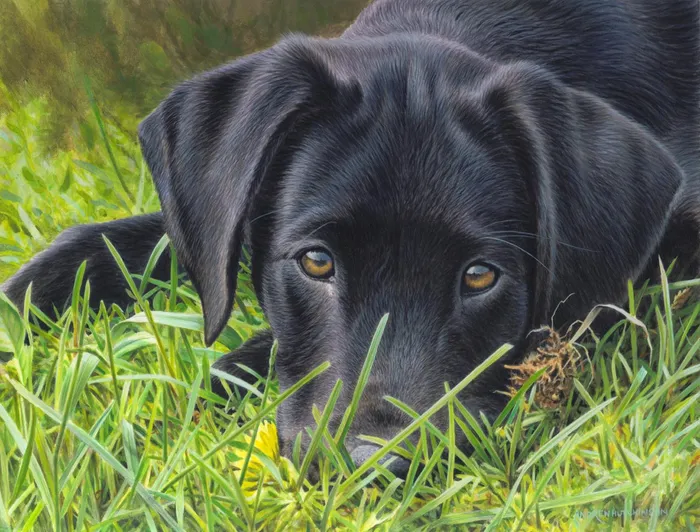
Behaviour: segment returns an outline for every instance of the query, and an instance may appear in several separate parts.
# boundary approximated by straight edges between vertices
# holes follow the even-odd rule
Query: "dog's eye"
[[[333,260],[329,253],[320,249],[308,251],[302,255],[299,261],[301,267],[306,274],[315,279],[328,279],[334,275],[334,265]]]
[[[497,271],[492,267],[483,263],[471,264],[466,270],[463,279],[464,289],[467,294],[473,294],[485,291],[494,286],[497,279]]]

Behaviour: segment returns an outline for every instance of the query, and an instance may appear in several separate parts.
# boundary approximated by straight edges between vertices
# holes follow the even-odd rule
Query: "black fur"
[[[23,304],[24,296],[30,282],[32,283],[32,303],[46,314],[54,314],[54,308],[61,312],[66,308],[71,296],[77,270],[83,261],[87,261],[84,280],[91,283],[91,306],[98,307],[101,299],[107,304],[114,303],[123,307],[134,301],[127,293],[128,284],[104,242],[103,235],[107,237],[119,252],[128,270],[132,273],[142,273],[156,245],[164,233],[162,214],[158,212],[114,221],[76,226],[62,232],[50,247],[38,254],[0,287],[19,307]],[[167,247],[152,273],[152,277],[158,279],[168,279],[170,274],[170,255]]]
[[[333,368],[282,405],[277,415],[284,453],[302,428],[313,424],[311,404],[323,406],[337,377],[346,383],[337,413],[348,403],[371,337],[384,312],[391,318],[351,433],[350,449],[359,433],[391,438],[408,420],[381,398],[389,394],[422,411],[443,394],[445,381],[453,385],[504,342],[514,343],[517,358],[531,329],[550,322],[555,307],[558,326],[581,318],[597,303],[623,303],[628,279],[640,281],[654,274],[659,253],[667,263],[677,256],[684,276],[697,275],[699,197],[698,74],[699,3],[695,0],[376,0],[339,39],[318,39],[292,34],[269,49],[238,60],[180,85],[139,127],[140,141],[161,199],[165,228],[202,299],[208,345],[216,339],[231,313],[240,247],[246,241],[252,250],[253,281],[272,330],[216,363],[217,368],[232,369],[240,354],[264,373],[273,337],[279,341],[276,370],[283,390],[325,359]],[[163,231],[159,217],[154,216],[72,230],[7,282],[4,289],[17,301],[31,279],[39,306],[63,301],[70,283],[50,280],[69,278],[88,248],[94,296],[123,302],[123,286],[97,238],[102,226],[137,270]],[[466,390],[461,398],[470,409],[493,415],[503,404],[494,391],[503,387],[505,375],[499,366]],[[463,269],[473,261],[487,261],[501,272],[495,287],[471,297],[459,291]],[[297,259],[306,249],[325,247],[335,258],[336,274],[330,281],[314,281],[301,272]]]

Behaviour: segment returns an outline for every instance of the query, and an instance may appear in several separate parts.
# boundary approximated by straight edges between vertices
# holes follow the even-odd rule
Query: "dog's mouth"
[[[392,445],[390,450],[386,445],[391,439],[360,436],[349,438],[343,448],[339,447],[332,452],[343,455],[347,465],[354,471],[361,469],[365,475],[379,469],[379,475],[385,472],[398,478],[405,479],[413,462],[418,461],[414,468],[421,468],[423,453],[419,453],[418,438],[409,438],[396,445]],[[308,452],[314,452],[307,473],[308,479],[313,483],[319,480],[319,472],[324,453],[318,449],[311,450],[309,446],[310,442],[306,441],[301,447],[300,457],[302,462]],[[281,454],[294,462],[294,442],[281,441]],[[416,440],[412,442],[408,440]]]
[[[433,430],[415,432],[398,441],[393,438],[380,438],[363,435],[349,437],[342,449],[338,448],[332,452],[343,456],[351,472],[361,471],[362,475],[373,475],[378,478],[392,479],[394,477],[405,480],[412,469],[414,477],[421,472],[428,462],[441,459],[448,460],[449,449],[443,443],[451,440],[447,430],[436,429],[442,436],[438,436]],[[469,455],[473,449],[465,434],[458,427],[451,436],[460,456]],[[318,481],[324,452],[316,449],[311,459],[311,465],[307,472],[308,480],[313,483]],[[281,454],[292,461],[294,453],[294,442],[281,441]],[[300,457],[302,461],[309,450],[308,440],[301,447]],[[396,429],[394,435],[400,434],[403,429]]]
[[[470,454],[473,449],[468,437],[460,426],[468,426],[478,423],[482,413],[491,422],[495,421],[496,408],[469,414],[470,422],[452,408],[454,416],[449,415],[448,408],[444,408],[424,422],[414,424],[415,419],[407,415],[395,416],[393,423],[382,423],[367,410],[361,409],[356,412],[356,419],[351,425],[346,435],[342,436],[342,416],[333,416],[322,429],[325,434],[316,443],[314,448],[312,442],[319,429],[317,424],[313,429],[299,431],[293,439],[290,430],[280,427],[280,453],[290,459],[303,461],[309,452],[314,453],[311,459],[313,465],[309,470],[309,480],[318,479],[318,468],[324,454],[329,450],[334,456],[342,455],[352,471],[361,470],[364,475],[374,473],[381,477],[405,479],[412,468],[415,476],[429,461],[447,457],[448,452],[446,442],[452,442],[462,456]],[[485,402],[462,397],[458,399],[465,409],[471,411]],[[336,440],[329,444],[328,438]]]

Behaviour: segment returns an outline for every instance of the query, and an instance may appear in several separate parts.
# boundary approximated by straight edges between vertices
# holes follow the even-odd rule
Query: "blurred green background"
[[[136,125],[166,95],[176,83],[209,68],[270,45],[289,31],[329,36],[339,34],[369,1],[364,0],[0,0],[0,283],[28,259],[49,244],[62,229],[78,223],[108,220],[158,209],[158,201],[136,144]]]

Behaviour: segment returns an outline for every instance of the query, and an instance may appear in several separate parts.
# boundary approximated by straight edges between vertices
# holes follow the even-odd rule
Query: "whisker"
[[[553,275],[552,271],[548,268],[538,259],[533,255],[519,246],[513,243],[506,240],[501,239],[494,237],[486,236],[482,239],[492,240],[508,245],[512,246],[521,251],[534,260],[540,265],[548,272]]]
[[[521,231],[509,230],[504,230],[502,231],[495,231],[488,234],[492,235],[496,235],[500,236],[506,234],[511,234],[526,235],[535,237],[538,235],[535,233]]]
[[[517,236],[525,238],[541,238],[545,240],[550,240],[554,241],[558,245],[559,245],[573,249],[594,253],[598,253],[601,251],[581,247],[570,244],[550,238],[537,235],[533,233],[526,232],[510,231],[497,231],[488,234],[491,236],[497,235],[500,236]]]
[[[503,225],[511,223],[520,222],[522,221],[519,219],[508,219],[504,220],[498,220],[482,227],[485,229],[502,224],[504,224]]]
[[[331,224],[335,224],[338,222],[334,220],[330,221],[329,221],[322,224],[311,232],[305,237],[307,238],[314,234],[314,233],[327,226]]]
[[[276,209],[271,211],[270,211],[259,216],[250,221],[250,225],[261,219],[270,215],[275,214],[282,211],[284,209]]]

